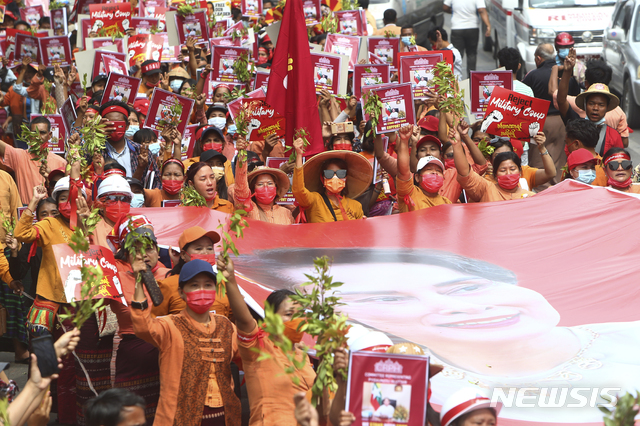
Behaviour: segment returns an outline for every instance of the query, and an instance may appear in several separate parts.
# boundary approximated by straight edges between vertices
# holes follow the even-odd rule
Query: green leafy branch
[[[188,184],[184,184],[181,189],[180,194],[181,206],[187,206],[206,207],[207,205],[206,199],[192,186]]]
[[[338,23],[338,22],[337,18],[333,12],[330,12],[327,16],[323,17],[321,21],[321,26],[325,34],[326,33],[337,33]]]
[[[310,143],[307,138],[310,134],[306,128],[303,127],[295,129],[294,134],[293,140],[296,140],[300,137],[303,141],[303,147],[306,148]],[[285,151],[293,150],[289,157],[288,163],[292,164],[296,162],[297,157],[297,153],[293,146],[288,146],[290,147],[286,147]]]
[[[82,282],[81,289],[81,299],[72,301],[70,303],[72,311],[65,307],[65,313],[59,315],[62,321],[70,319],[76,328],[80,329],[84,323],[96,313],[101,311],[106,308],[103,297],[96,301],[92,300],[100,294],[101,284],[103,284],[103,274],[102,269],[98,266],[89,266],[82,255],[89,250],[89,238],[93,233],[97,224],[101,219],[98,209],[94,209],[87,218],[83,220],[82,226],[77,226],[68,245],[77,254],[81,255],[82,261],[80,268]]]
[[[611,409],[600,406],[599,408],[605,415],[604,420],[605,426],[634,426],[636,417],[640,411],[638,407],[640,404],[640,394],[635,395],[635,396],[627,392],[626,394],[618,398],[615,405],[615,409]],[[612,400],[609,396],[602,395],[601,397],[611,404]]]
[[[194,10],[192,6],[185,3],[183,3],[178,7],[177,12],[180,16],[185,16],[190,15],[194,13]]]
[[[111,38],[113,42],[116,38],[120,39],[124,38],[126,34],[120,31],[119,26],[118,28],[117,26],[113,28],[108,30],[107,28],[103,27],[99,29],[98,34],[99,37],[111,37]]]
[[[67,4],[57,1],[58,0],[54,0],[50,2],[49,6],[49,10],[54,10],[61,9],[67,6],[65,5]]]
[[[247,97],[246,92],[246,87],[234,87],[234,89],[228,93],[226,93],[223,95],[227,103],[242,97],[242,98],[246,98]]]
[[[441,102],[438,109],[443,113],[449,113],[453,115],[453,125],[454,129],[458,125],[460,121],[465,115],[464,90],[460,90],[457,79],[454,75],[450,65],[446,61],[442,61],[436,64],[433,81],[437,88],[437,93],[445,99]]]
[[[67,155],[67,170],[68,172],[72,163],[80,160],[83,180],[87,178],[90,172],[88,167],[86,158],[91,158],[96,154],[100,154],[105,150],[107,137],[105,130],[107,126],[101,123],[102,117],[97,113],[94,118],[89,120],[83,127],[78,130],[84,142],[81,146],[74,147],[70,145]]]
[[[331,260],[326,256],[314,259],[315,274],[304,274],[309,281],[305,283],[300,287],[309,287],[311,291],[303,292],[300,288],[296,288],[296,294],[291,297],[292,301],[297,302],[301,308],[295,313],[293,318],[303,318],[303,324],[300,330],[316,338],[316,344],[314,348],[320,362],[316,370],[317,377],[312,388],[312,404],[317,407],[325,389],[335,393],[338,387],[333,368],[333,354],[339,349],[347,347],[347,340],[346,335],[350,327],[347,323],[348,317],[337,312],[337,308],[344,305],[337,295],[338,289],[344,284],[340,282],[335,282],[330,274]],[[342,374],[344,381],[348,378],[343,370]]]
[[[21,123],[21,138],[28,146],[28,152],[35,156],[30,160],[40,163],[46,167],[48,155],[50,150],[48,143],[43,143],[38,132],[36,131],[32,131],[25,123]]]
[[[359,4],[357,0],[341,0],[341,4],[342,10],[358,10],[359,6]]]
[[[4,425],[11,425],[8,412],[9,403],[7,398],[6,395],[1,398],[0,399],[0,421]]]
[[[483,138],[478,145],[478,148],[482,153],[485,157],[489,157],[494,153],[495,149],[494,147],[489,144],[489,139],[487,138]]]
[[[251,81],[255,68],[253,61],[250,58],[248,51],[244,51],[237,60],[233,63],[233,69],[237,79],[242,83],[247,84]]]
[[[14,230],[16,226],[16,222],[14,217],[10,215],[7,217],[1,209],[0,211],[0,219],[2,222],[2,227],[5,231],[5,235],[13,235]]]
[[[383,104],[378,95],[375,91],[371,90],[365,94],[364,99],[364,104],[363,109],[365,114],[369,115],[369,119],[372,125],[372,127],[368,133],[367,131],[366,137],[369,137],[371,134],[374,138],[376,135],[376,130],[382,111]]]
[[[235,256],[239,256],[239,252],[229,232],[234,234],[235,238],[243,238],[244,234],[244,230],[248,225],[248,224],[245,218],[247,214],[246,210],[238,209],[228,218],[228,232],[224,230],[224,225],[221,223],[218,227],[222,236],[222,243],[223,249],[220,255],[224,262],[228,260],[230,250]],[[225,295],[226,291],[224,284],[227,280],[222,273],[217,273],[218,294],[222,297]]]
[[[88,77],[87,73],[84,73],[83,76],[82,84],[83,90],[83,97],[87,96],[88,78]]]
[[[55,100],[52,96],[48,96],[43,103],[41,109],[41,114],[46,115],[53,114],[57,114],[57,108]],[[43,85],[46,93],[50,95],[52,87],[52,83],[45,79]]]
[[[171,100],[171,104],[169,106],[169,112],[164,119],[164,117],[158,120],[158,125],[163,127],[167,126],[176,127],[181,123],[181,118],[183,110],[183,106],[179,100],[175,95]]]

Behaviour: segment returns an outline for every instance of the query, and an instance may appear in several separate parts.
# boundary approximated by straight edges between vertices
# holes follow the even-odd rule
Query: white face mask
[[[178,93],[182,85],[184,80],[180,79],[176,79],[171,81],[170,82],[170,86],[172,90],[176,93]]]
[[[212,117],[208,119],[208,124],[216,127],[221,130],[225,129],[226,123],[226,118],[222,117]]]
[[[131,205],[132,208],[140,208],[144,206],[144,195],[142,194],[133,194]]]

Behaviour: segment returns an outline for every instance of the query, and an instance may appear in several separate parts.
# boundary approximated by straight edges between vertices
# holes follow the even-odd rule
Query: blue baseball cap
[[[181,287],[188,281],[196,276],[201,273],[205,273],[215,280],[216,280],[216,275],[213,271],[212,265],[205,261],[201,259],[194,259],[184,264],[179,275],[179,286]]]

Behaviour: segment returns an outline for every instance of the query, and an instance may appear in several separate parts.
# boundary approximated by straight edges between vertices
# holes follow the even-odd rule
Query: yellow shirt
[[[412,180],[406,181],[396,178],[396,188],[398,196],[398,204],[400,213],[403,213],[411,211],[424,209],[438,205],[447,204],[451,204],[451,201],[439,194],[434,197],[429,197],[419,188],[414,185]],[[409,196],[413,201],[416,207],[411,207],[406,204],[404,200],[405,196]]]
[[[476,202],[498,201],[519,199],[534,195],[535,193],[518,188],[518,192],[512,193],[504,190],[496,183],[492,183],[478,175],[475,171],[471,170],[468,176],[464,177],[458,174],[457,180],[465,191],[466,191],[470,199]]]
[[[6,172],[0,169],[0,210],[4,214],[4,219],[9,220],[13,218],[17,223],[17,208],[21,205],[19,192],[16,184],[12,177]],[[5,237],[6,235],[4,227],[0,226],[0,250],[4,249],[5,245]]]

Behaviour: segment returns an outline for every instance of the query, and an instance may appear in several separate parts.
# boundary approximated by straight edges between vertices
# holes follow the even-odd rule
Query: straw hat
[[[249,188],[251,188],[253,181],[259,176],[266,173],[272,176],[276,182],[277,186],[277,197],[282,198],[288,191],[290,187],[290,182],[289,178],[286,173],[279,169],[274,168],[262,167],[257,167],[247,175],[248,184]]]
[[[581,109],[585,111],[585,106],[586,98],[591,95],[596,94],[601,94],[607,96],[609,99],[609,103],[606,111],[610,111],[616,108],[619,104],[619,98],[610,92],[608,86],[599,82],[594,84],[590,85],[588,89],[577,96],[575,100],[576,105]]]
[[[321,168],[325,161],[332,159],[339,159],[344,160],[347,164],[348,170],[346,183],[347,197],[354,199],[365,191],[373,181],[373,169],[371,164],[364,156],[352,151],[340,150],[338,151],[328,151],[318,154],[306,161],[303,167],[305,185],[308,190],[314,192],[320,192],[323,186],[321,180],[322,172]]]
[[[414,355],[427,355],[422,348],[410,342],[403,342],[395,344],[387,349],[387,353],[395,354]],[[444,366],[430,361],[429,368],[429,378],[430,378],[442,371],[444,368]]]

